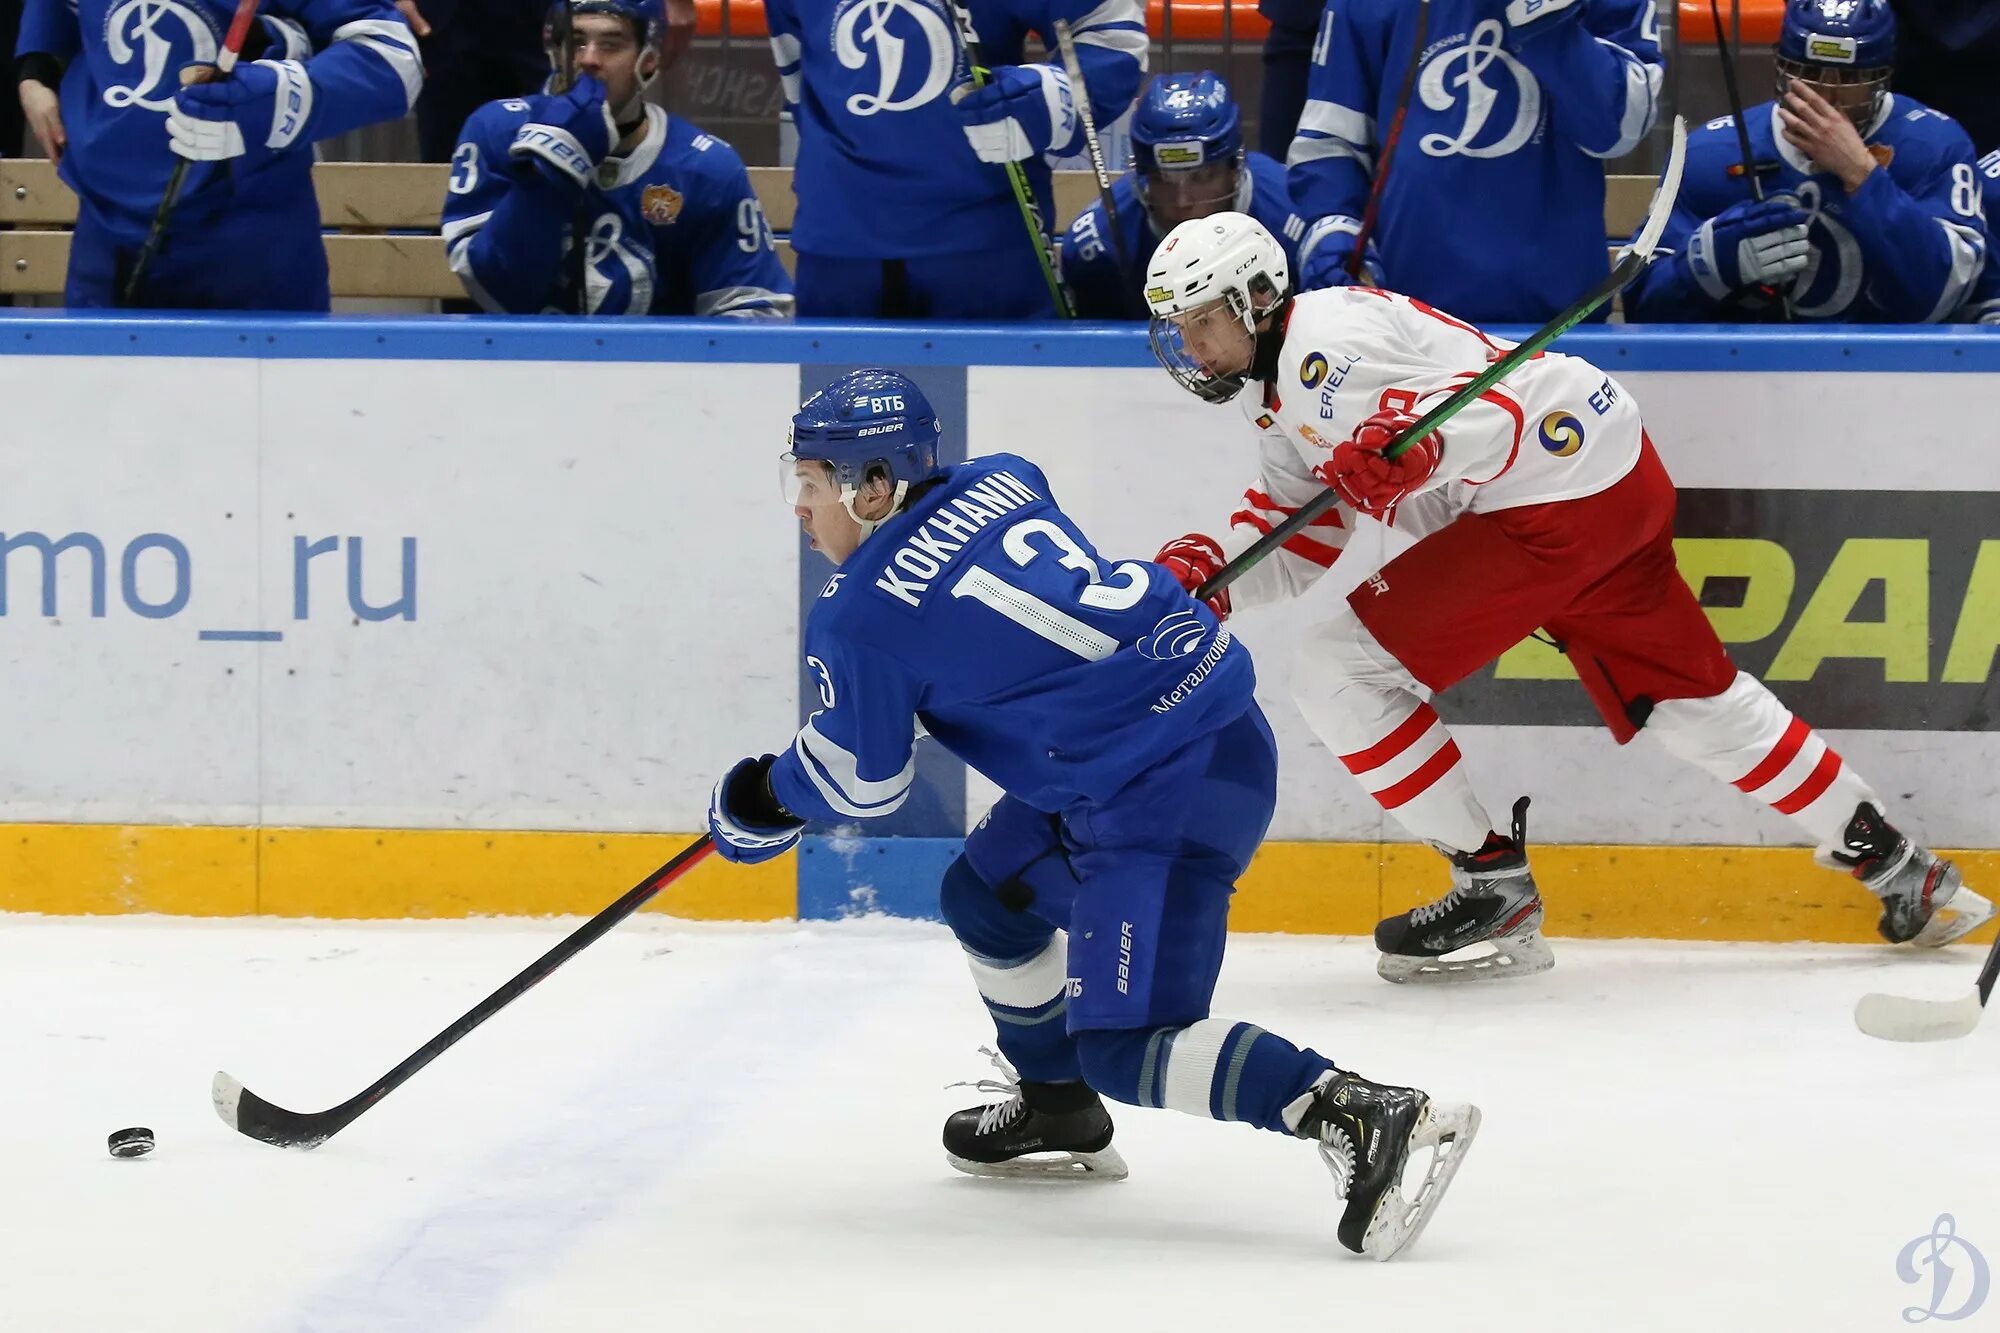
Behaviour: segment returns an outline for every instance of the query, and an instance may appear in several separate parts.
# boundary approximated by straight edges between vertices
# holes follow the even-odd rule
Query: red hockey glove
[[[1223,551],[1214,539],[1198,533],[1183,536],[1167,543],[1156,555],[1155,562],[1165,567],[1191,595],[1226,563]],[[1231,610],[1229,591],[1225,589],[1207,600],[1207,605],[1219,619],[1226,619]]]
[[[1418,418],[1396,409],[1383,409],[1357,427],[1352,438],[1335,447],[1331,459],[1315,469],[1315,475],[1338,491],[1342,498],[1357,509],[1377,517],[1390,516],[1397,502],[1433,476],[1442,458],[1443,440],[1436,431],[1418,440],[1393,461],[1383,457],[1383,451]]]

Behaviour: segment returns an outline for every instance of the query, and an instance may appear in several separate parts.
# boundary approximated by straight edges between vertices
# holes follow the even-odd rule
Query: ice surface
[[[1405,1260],[1377,1266],[1337,1249],[1330,1181],[1306,1144],[1157,1111],[1116,1109],[1129,1182],[1083,1188],[976,1181],[947,1169],[936,1141],[943,1117],[969,1096],[944,1084],[991,1073],[975,1049],[991,1039],[959,954],[942,928],[901,923],[696,928],[656,918],[627,923],[314,1153],[284,1152],[230,1134],[209,1110],[208,1077],[220,1066],[281,1105],[318,1110],[361,1088],[572,927],[565,921],[363,924],[0,919],[0,1329],[25,1333],[562,1330],[1118,1329],[1891,1330],[1931,1301],[1931,1272],[1906,1287],[1896,1255],[1942,1213],[2000,1265],[2000,1023],[1939,1046],[1899,1047],[1862,1038],[1849,1015],[1863,990],[1955,996],[1977,968],[1977,950],[1922,957],[1882,949],[1556,942],[1559,967],[1542,977],[1480,988],[1398,989],[1376,980],[1364,941],[1251,936],[1234,940],[1215,1008],[1305,1042],[1365,1074],[1480,1103],[1486,1126],[1436,1221]],[[114,1162],[103,1136],[132,1123],[159,1131],[151,1158]],[[1941,1310],[1957,1309],[1971,1288],[1962,1250]],[[2000,1325],[2000,1293],[1963,1327]]]

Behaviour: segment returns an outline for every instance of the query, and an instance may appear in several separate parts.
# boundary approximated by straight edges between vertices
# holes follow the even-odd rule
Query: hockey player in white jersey
[[[1241,397],[1260,438],[1262,472],[1222,539],[1194,533],[1171,542],[1157,556],[1191,589],[1328,485],[1345,501],[1230,586],[1215,611],[1299,595],[1332,566],[1363,514],[1419,538],[1355,588],[1340,612],[1311,631],[1292,679],[1299,705],[1318,735],[1387,811],[1450,858],[1452,887],[1441,899],[1378,925],[1379,972],[1391,981],[1524,975],[1553,965],[1526,851],[1524,797],[1503,835],[1473,792],[1454,740],[1427,701],[1541,628],[1563,647],[1604,720],[1621,744],[1644,730],[1666,748],[1795,820],[1816,842],[1821,863],[1850,872],[1883,901],[1879,929],[1889,941],[1938,946],[1977,928],[1994,910],[1942,859],[1889,824],[1883,800],[1802,720],[1730,659],[1677,568],[1672,543],[1676,494],[1627,390],[1579,357],[1542,352],[1392,462],[1383,453],[1400,432],[1512,346],[1419,301],[1370,288],[1339,288],[1293,294],[1282,250],[1255,220],[1221,213],[1177,228],[1157,252],[1146,278],[1155,353],[1183,386],[1214,403]]]

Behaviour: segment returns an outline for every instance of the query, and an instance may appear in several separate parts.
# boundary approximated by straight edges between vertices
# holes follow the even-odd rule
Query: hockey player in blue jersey
[[[1144,69],[1148,40],[1139,0],[963,0],[991,78],[975,91],[953,27],[955,0],[766,0],[764,9],[789,115],[799,135],[793,185],[799,202],[791,236],[801,316],[973,319],[1047,318],[1055,313],[1039,255],[1002,167],[1020,161],[1046,220],[1053,218],[1046,154],[1073,152],[1081,143],[1076,98],[1086,97],[1099,125],[1110,125],[1131,103]],[[1070,22],[1087,88],[1074,90],[1060,61],[1021,64],[1025,37],[1032,31],[1053,51],[1055,19]]]
[[[1348,1203],[1337,1234],[1348,1248],[1387,1259],[1420,1231],[1478,1127],[1477,1109],[1434,1102],[1418,1090],[1377,1085],[1250,1024],[1209,1017],[1231,893],[1272,816],[1277,775],[1273,736],[1252,697],[1254,673],[1247,651],[1158,564],[1106,560],[1055,503],[1041,471],[1012,454],[938,467],[939,422],[916,384],[890,371],[862,370],[846,375],[802,405],[782,464],[788,500],[819,551],[839,568],[807,616],[802,645],[822,703],[782,754],[743,759],[716,784],[708,821],[719,854],[734,861],[762,861],[792,847],[809,821],[843,824],[895,811],[914,782],[913,747],[924,733],[1004,789],[944,876],[940,903],[996,1024],[1000,1051],[1019,1073],[1005,1101],[952,1114],[943,1131],[948,1160],[970,1174],[1124,1177],[1100,1096],[1241,1122],[1317,1142]],[[1431,1148],[1418,1188],[1406,1197],[1400,1183],[1418,1148]]]
[[[1426,52],[1382,189],[1375,231],[1385,285],[1471,321],[1542,322],[1606,275],[1604,161],[1635,149],[1655,120],[1662,68],[1655,0],[1430,0]],[[1310,226],[1299,248],[1301,290],[1344,285],[1384,135],[1392,123],[1414,41],[1419,6],[1400,0],[1347,0],[1324,10],[1305,109],[1288,156],[1290,194]]]
[[[1986,245],[1981,193],[1972,141],[1952,119],[1888,90],[1895,51],[1895,19],[1886,0],[1788,0],[1778,48],[1779,98],[1745,110],[1753,167],[1762,178],[1766,199],[1755,203],[1744,172],[1736,126],[1727,116],[1690,135],[1683,185],[1660,248],[1668,252],[1626,294],[1626,310],[1632,319],[1705,321],[1721,318],[1782,318],[1860,322],[1934,322],[1952,317],[1983,270]]]
[[[780,319],[792,314],[792,288],[742,162],[732,147],[643,99],[644,88],[658,70],[664,18],[658,0],[559,0],[567,6],[571,51],[550,50],[555,69],[575,74],[568,90],[488,103],[467,121],[453,159],[441,226],[451,266],[473,298],[492,312],[624,315],[710,315],[751,319]]]
[[[1164,74],[1148,84],[1131,119],[1132,170],[1111,186],[1122,234],[1114,240],[1102,200],[1078,215],[1061,242],[1061,271],[1072,294],[1078,318],[1143,320],[1150,316],[1139,282],[1160,240],[1179,223],[1229,209],[1256,217],[1286,247],[1288,259],[1296,263],[1296,243],[1305,230],[1287,192],[1284,166],[1263,154],[1244,150],[1238,105],[1225,82],[1212,72]],[[1130,271],[1121,271],[1120,253],[1129,261]]]
[[[28,0],[17,45],[22,83],[60,87],[60,120],[48,130],[66,142],[59,171],[80,199],[64,298],[70,307],[107,307],[120,303],[130,266],[144,242],[178,157],[192,162],[163,240],[144,273],[136,302],[147,307],[324,311],[331,304],[319,209],[310,174],[316,141],[408,113],[424,77],[415,39],[391,0],[270,0],[230,78],[183,85],[204,68],[211,74],[235,6],[224,0]]]
[[[2000,248],[1992,245],[1991,224],[2000,214],[2000,148],[1979,159],[1980,184],[1989,224],[1988,248],[1983,268],[1957,317],[1963,321],[2000,326]]]

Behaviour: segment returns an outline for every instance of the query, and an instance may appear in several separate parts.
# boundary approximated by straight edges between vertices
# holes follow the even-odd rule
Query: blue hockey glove
[[[1538,41],[1578,22],[1583,18],[1586,7],[1585,0],[1510,0],[1504,11],[1507,27],[1506,47],[1517,54],[1527,43]]]
[[[990,71],[988,84],[976,89],[966,83],[953,91],[952,104],[974,153],[984,162],[1007,163],[1066,149],[1075,136],[1079,122],[1074,93],[1065,70],[1043,64],[998,67]]]
[[[1379,256],[1372,241],[1367,245],[1360,276],[1351,275],[1349,271],[1359,230],[1359,220],[1336,215],[1321,219],[1307,230],[1300,243],[1301,261],[1296,283],[1297,290],[1315,290],[1363,282],[1378,287],[1383,285]]]
[[[1746,286],[1787,284],[1803,271],[1811,257],[1807,234],[1809,217],[1790,195],[1776,195],[1762,202],[1742,201],[1702,224],[1691,237],[1682,260],[1707,296],[1720,302]]]
[[[768,773],[776,756],[770,754],[741,760],[720,779],[713,790],[708,822],[719,855],[735,863],[754,864],[779,856],[798,843],[804,824],[782,807],[770,793]]]
[[[518,129],[509,150],[511,157],[533,164],[537,171],[550,179],[583,188],[588,185],[598,165],[607,157],[618,135],[603,83],[591,74],[579,73],[573,86],[561,95],[538,95],[525,99],[531,107],[531,118]]]
[[[195,79],[177,92],[167,122],[171,151],[193,161],[219,161],[242,158],[260,158],[298,146],[310,147],[311,141],[306,132],[314,101],[314,86],[302,63],[294,60],[261,60],[236,67],[228,78],[213,79],[213,66],[193,65],[183,69],[182,80]]]

